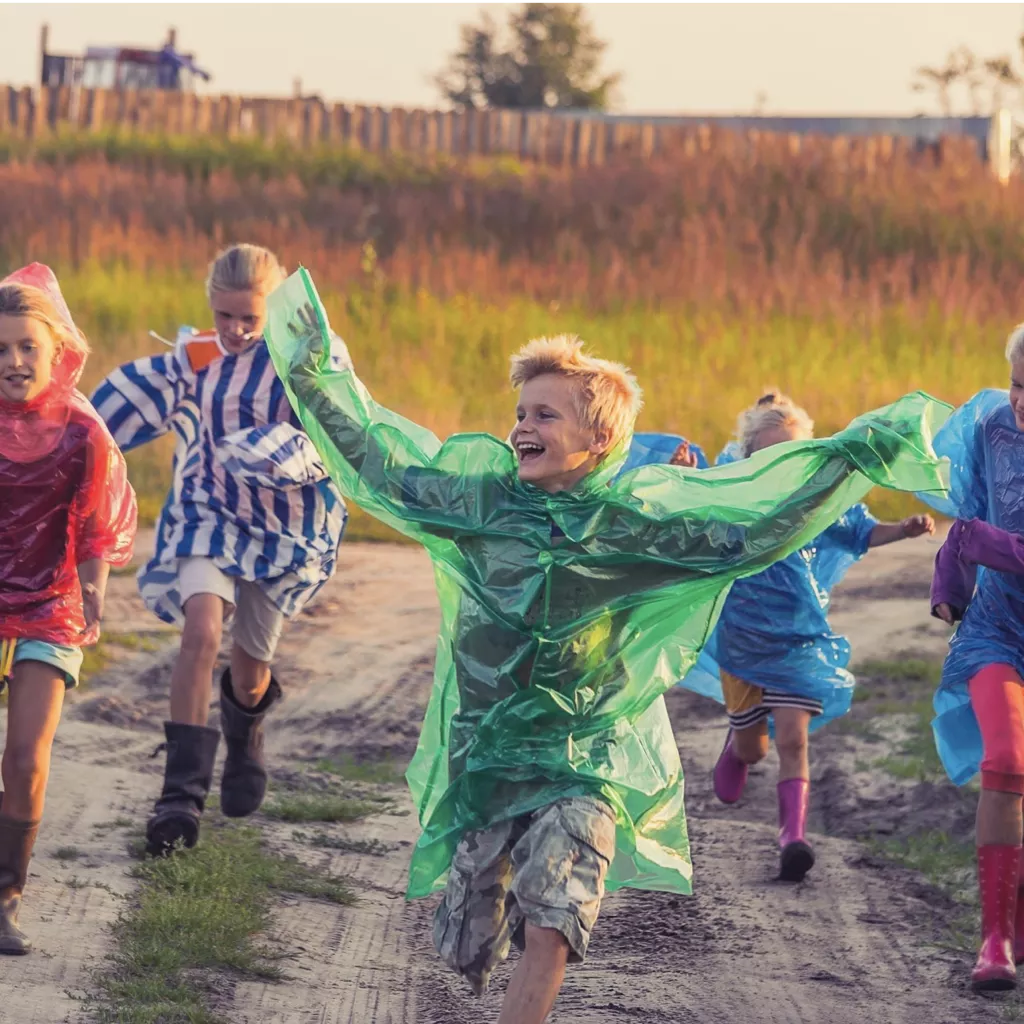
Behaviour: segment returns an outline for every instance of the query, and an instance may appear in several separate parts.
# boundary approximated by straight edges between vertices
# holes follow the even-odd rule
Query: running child
[[[984,390],[955,412],[936,438],[936,448],[952,460],[951,486],[948,501],[926,498],[938,510],[957,518],[937,556],[932,591],[932,613],[950,623],[962,620],[951,642],[934,702],[936,746],[951,781],[961,786],[981,772],[976,834],[983,940],[971,981],[976,990],[998,990],[1016,987],[1016,965],[1024,962],[1024,871],[1021,866],[1024,783],[1024,547],[1024,401],[1024,328],[1021,324],[1010,337],[1005,351],[1010,367],[1010,390]]]
[[[740,579],[731,587],[716,629],[697,666],[681,685],[719,698],[726,706],[730,727],[714,773],[714,791],[720,800],[729,805],[741,799],[750,766],[768,756],[770,718],[779,760],[778,794],[780,878],[800,882],[814,864],[814,854],[805,834],[810,788],[808,732],[849,711],[855,680],[848,670],[850,647],[847,639],[832,632],[827,617],[833,588],[868,549],[935,532],[934,520],[928,515],[915,515],[896,523],[879,523],[863,504],[855,505],[809,543],[755,576]],[[718,464],[746,458],[775,445],[812,439],[814,424],[806,411],[778,391],[771,391],[740,415],[736,441],[719,456]],[[706,680],[709,670],[721,679]]]
[[[0,690],[8,689],[7,737],[2,760],[3,793],[0,808],[0,954],[27,954],[33,946],[19,927],[20,905],[43,810],[53,744],[66,689],[76,687],[83,659],[82,648],[98,641],[109,568],[129,563],[136,529],[136,505],[123,458],[103,424],[77,387],[88,352],[87,343],[72,321],[52,272],[34,263],[0,282],[0,526]]]
[[[425,545],[433,559],[442,612],[434,688],[408,778],[424,830],[412,856],[408,896],[419,897],[448,884],[433,929],[443,959],[480,993],[513,941],[525,948],[504,1000],[500,1024],[535,1024],[547,1018],[568,963],[583,960],[605,889],[629,886],[690,893],[691,881],[680,762],[662,695],[692,665],[712,626],[725,589],[738,575],[754,573],[810,540],[877,482],[915,489],[944,488],[941,467],[930,453],[926,434],[948,409],[921,394],[861,419],[835,438],[790,446],[751,465],[700,470],[653,464],[618,477],[642,398],[635,381],[622,365],[592,358],[574,338],[538,339],[513,358],[511,380],[520,393],[509,443],[485,434],[455,435],[442,445],[430,432],[377,405],[351,370],[331,369],[327,318],[309,276],[300,269],[269,300],[267,336],[271,355],[307,431],[343,492],[384,521]]]
[[[102,382],[91,399],[124,452],[174,430],[177,436],[172,485],[157,526],[155,554],[139,575],[140,592],[147,606],[164,621],[182,624],[181,648],[172,670],[164,787],[147,826],[147,851],[153,856],[196,843],[221,731],[227,747],[221,781],[221,808],[228,817],[243,817],[257,810],[265,796],[264,719],[282,695],[271,665],[285,619],[295,616],[332,575],[346,517],[345,506],[291,409],[263,340],[267,297],[285,276],[274,254],[254,245],[236,245],[220,253],[210,266],[206,288],[216,331],[205,335],[183,328],[172,353],[142,358],[119,368]],[[220,730],[207,726],[215,665],[226,619],[233,619],[230,662],[219,681]],[[349,365],[344,343],[332,338],[331,365],[341,370]]]

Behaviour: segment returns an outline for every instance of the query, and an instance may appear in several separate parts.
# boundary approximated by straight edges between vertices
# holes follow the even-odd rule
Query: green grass
[[[332,792],[315,793],[275,792],[261,810],[270,819],[293,823],[323,822],[328,823],[347,823],[356,821],[381,809],[381,802],[352,798]]]
[[[275,893],[296,893],[345,905],[355,902],[353,892],[344,880],[326,876],[267,849],[256,829],[208,821],[200,844],[192,851],[138,864],[135,871],[141,889],[112,927],[115,947],[96,979],[97,990],[88,1002],[99,1024],[226,1024],[225,1019],[209,1008],[219,974],[268,979],[282,978],[281,962],[291,954],[273,949],[258,938],[270,928]]]
[[[378,785],[401,785],[404,780],[404,773],[393,763],[385,760],[371,761],[357,761],[351,757],[345,756],[331,759],[322,759],[314,765],[315,770],[336,776],[345,781]]]

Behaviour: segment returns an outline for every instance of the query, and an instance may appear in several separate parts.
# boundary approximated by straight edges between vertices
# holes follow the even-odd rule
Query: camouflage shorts
[[[456,849],[444,898],[435,917],[433,931],[434,946],[448,965],[465,977],[478,995],[485,991],[493,968],[507,956],[510,945],[524,921],[561,932],[570,946],[570,962],[582,962],[599,911],[607,868],[614,855],[616,828],[614,814],[606,803],[586,796],[560,800],[530,815],[507,821],[489,829],[465,834]]]

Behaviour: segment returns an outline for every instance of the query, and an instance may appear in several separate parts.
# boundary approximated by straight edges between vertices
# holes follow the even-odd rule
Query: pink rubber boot
[[[732,804],[738,801],[742,795],[748,776],[748,766],[735,753],[732,747],[733,730],[730,728],[722,751],[714,769],[713,778],[715,796],[723,803]]]
[[[815,861],[814,851],[805,839],[806,820],[809,801],[809,781],[804,779],[790,779],[779,783],[777,789],[779,810],[780,880],[798,882],[803,880]]]
[[[1014,960],[1014,926],[1017,908],[1021,860],[1021,846],[991,844],[978,847],[978,871],[982,916],[982,943],[976,965],[972,973],[972,987],[978,991],[997,991],[1016,988],[1016,976]]]
[[[1024,963],[1024,849],[1022,849],[1017,894],[1014,935],[1014,958],[1017,965]]]

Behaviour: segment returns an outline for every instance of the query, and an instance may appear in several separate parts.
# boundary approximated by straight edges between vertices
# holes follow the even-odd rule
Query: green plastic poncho
[[[775,446],[744,461],[703,471],[653,464],[617,477],[629,440],[571,492],[550,494],[518,481],[516,455],[507,442],[486,434],[456,434],[442,444],[433,434],[375,403],[353,371],[332,371],[327,317],[307,271],[299,269],[268,300],[267,344],[299,418],[344,496],[427,548],[433,562],[442,617],[433,690],[408,778],[423,830],[410,865],[408,897],[423,896],[442,886],[460,836],[574,795],[599,795],[617,811],[617,850],[606,884],[690,893],[691,875],[680,760],[662,695],[690,670],[714,625],[732,580],[758,572],[815,537],[877,484],[907,491],[944,492],[947,472],[931,450],[931,438],[950,408],[919,392],[861,418],[833,438]]]

